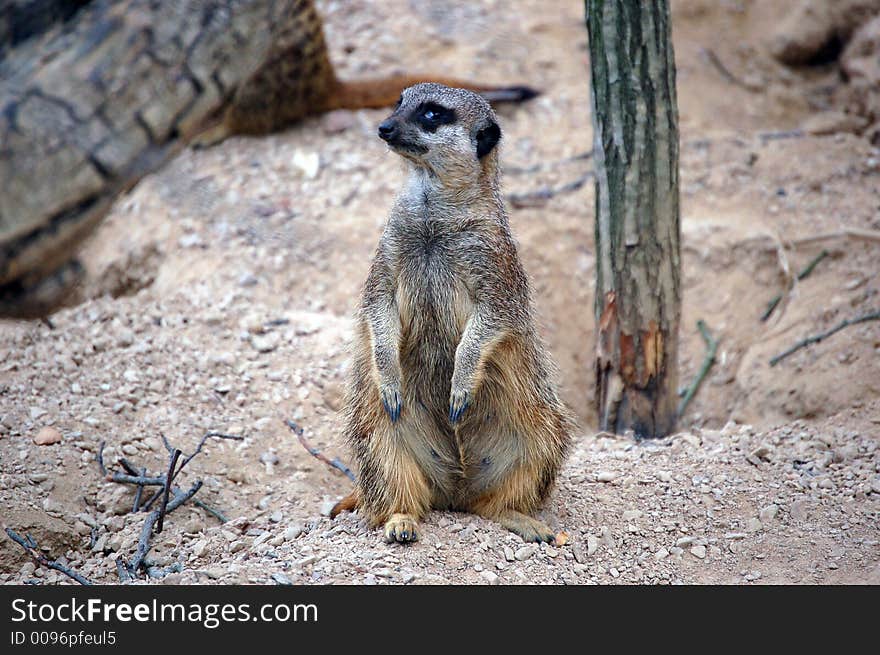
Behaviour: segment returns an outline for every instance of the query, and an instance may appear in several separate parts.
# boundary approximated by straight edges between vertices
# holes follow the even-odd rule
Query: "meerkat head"
[[[479,95],[470,91],[434,83],[421,83],[405,89],[393,113],[379,125],[378,135],[396,152],[417,166],[427,169],[438,177],[443,185],[456,186],[472,184],[481,173],[489,172],[493,175],[497,167],[497,145],[501,137],[501,132],[494,112],[488,103]]]

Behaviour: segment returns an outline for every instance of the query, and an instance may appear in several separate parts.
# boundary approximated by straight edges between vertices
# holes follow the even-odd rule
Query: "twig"
[[[846,319],[828,331],[808,337],[797,343],[785,351],[770,359],[769,363],[771,367],[775,365],[798,350],[821,341],[850,326],[869,321],[880,320],[880,311],[875,311],[853,319]]]
[[[873,230],[858,228],[846,227],[836,231],[789,240],[792,245],[804,245],[820,241],[828,240],[845,237],[864,240],[880,242],[880,230]]]
[[[545,187],[534,191],[515,194],[508,194],[507,199],[513,208],[523,208],[543,206],[545,202],[554,196],[575,191],[584,186],[586,182],[594,177],[594,173],[591,171],[573,181],[558,187]]]
[[[593,151],[591,150],[586,152],[573,156],[553,161],[545,162],[541,162],[528,166],[518,167],[520,166],[508,166],[504,167],[504,174],[522,174],[533,173],[576,161],[589,160],[593,155]]]
[[[706,57],[709,62],[728,82],[752,92],[760,91],[764,88],[759,85],[746,82],[740,79],[731,72],[724,64],[712,49],[702,48],[701,53]]]
[[[153,510],[147,517],[142,528],[137,550],[134,557],[130,563],[126,565],[127,573],[131,576],[135,576],[138,570],[143,564],[145,558],[150,549],[149,543],[153,527],[160,518],[160,510]],[[202,486],[202,481],[197,481],[188,491],[179,493],[166,505],[164,513],[171,513],[195,495]]]
[[[353,472],[337,458],[329,459],[316,448],[311,446],[305,438],[303,433],[303,429],[291,420],[285,420],[286,425],[296,434],[299,441],[304,448],[313,456],[332,467],[340,471],[353,481],[357,481]]]
[[[678,417],[682,416],[687,406],[695,394],[714,363],[718,345],[718,341],[712,337],[708,330],[706,323],[702,320],[697,320],[697,327],[701,334],[706,345],[706,354],[700,369],[698,373],[691,384],[688,388],[678,408]]]
[[[130,475],[117,472],[108,477],[110,481],[122,484],[133,484],[140,487],[145,486],[160,486],[165,487],[166,479],[162,477],[149,477],[145,475]]]
[[[230,520],[223,513],[210,506],[202,501],[198,499],[194,499],[193,504],[201,508],[216,518],[222,523],[226,523]]]
[[[99,449],[96,458],[99,468],[101,472],[102,476],[106,478],[108,474],[106,467],[103,460],[103,453],[105,445],[105,441],[101,441],[99,445]]]
[[[217,438],[222,439],[242,441],[244,437],[240,435],[234,435],[226,434],[214,431],[210,431],[203,436],[194,452],[190,456],[185,457],[177,471],[173,477],[176,477],[183,468],[196,456],[200,453],[204,445],[209,438]]]
[[[171,456],[171,460],[169,466],[163,492],[162,503],[159,510],[159,514],[157,524],[157,533],[161,533],[164,525],[164,518],[167,508],[172,481],[175,475],[177,463],[182,453],[179,449],[175,449]]]
[[[5,531],[8,536],[25,550],[37,564],[45,566],[51,569],[56,570],[71,578],[82,585],[89,586],[93,584],[90,580],[54,560],[50,560],[40,552],[37,544],[28,533],[26,537],[22,537],[6,526]]]
[[[810,275],[818,264],[820,262],[830,254],[827,250],[822,250],[797,276],[797,280],[799,281],[804,279]],[[779,294],[769,302],[765,311],[760,320],[765,323],[783,298],[783,294]]]

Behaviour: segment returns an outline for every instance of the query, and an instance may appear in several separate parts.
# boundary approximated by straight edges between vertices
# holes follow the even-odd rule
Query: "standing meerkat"
[[[379,136],[408,163],[409,177],[391,212],[366,281],[357,321],[353,362],[347,398],[345,435],[361,468],[356,489],[331,512],[359,507],[373,526],[383,525],[386,540],[406,542],[419,539],[419,522],[431,508],[471,512],[498,522],[528,541],[553,541],[551,528],[531,516],[548,496],[571,439],[573,420],[558,396],[553,380],[554,369],[535,327],[527,277],[520,263],[500,193],[498,151],[501,134],[495,114],[485,99],[470,91],[431,83],[405,88],[393,114],[379,126]]]

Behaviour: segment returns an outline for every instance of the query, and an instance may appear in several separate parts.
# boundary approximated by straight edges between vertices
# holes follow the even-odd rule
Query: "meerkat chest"
[[[447,332],[460,335],[473,311],[473,299],[472,290],[457,249],[460,245],[458,235],[443,233],[423,225],[421,229],[412,230],[406,237],[400,263],[398,286],[398,302],[402,322],[406,325],[416,326],[420,325],[434,332]]]

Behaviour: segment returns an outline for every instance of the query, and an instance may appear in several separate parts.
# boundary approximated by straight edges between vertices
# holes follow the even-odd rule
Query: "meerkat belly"
[[[401,366],[406,384],[416,396],[419,402],[443,415],[447,414],[451,379],[454,369],[456,349],[472,309],[470,293],[464,283],[454,275],[454,269],[445,262],[426,258],[411,263],[399,281],[397,299],[400,317],[401,342],[400,347]]]

